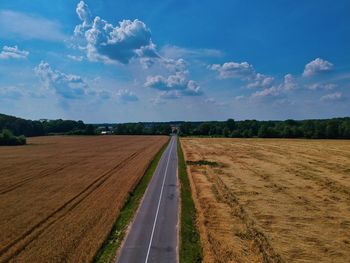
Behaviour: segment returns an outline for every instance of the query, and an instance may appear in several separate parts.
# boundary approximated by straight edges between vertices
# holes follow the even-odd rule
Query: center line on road
[[[163,180],[160,194],[157,208],[153,226],[152,230],[149,244],[145,261],[145,263],[149,262],[148,261],[150,251],[153,238],[154,233],[157,220],[159,210],[162,197],[163,190],[165,182],[167,176],[167,172],[170,158],[171,154],[171,151],[173,147],[173,139],[172,137],[171,146],[169,152],[169,154],[165,171],[165,174]]]

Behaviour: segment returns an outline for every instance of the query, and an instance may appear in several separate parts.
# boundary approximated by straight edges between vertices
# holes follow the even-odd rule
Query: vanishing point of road
[[[179,194],[177,174],[177,136],[172,136],[169,143],[160,160],[157,168],[151,180],[132,224],[127,235],[124,243],[121,248],[117,262],[120,263],[146,263],[153,262],[166,263],[178,262],[178,221],[179,199]]]

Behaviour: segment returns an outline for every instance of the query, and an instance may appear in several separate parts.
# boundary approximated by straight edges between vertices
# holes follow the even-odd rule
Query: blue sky
[[[32,119],[47,118],[79,119],[90,122],[168,121],[173,120],[224,120],[230,117],[237,119],[295,119],[341,117],[350,115],[350,28],[350,1],[324,1],[320,0],[298,1],[209,1],[167,0],[142,1],[138,0],[74,1],[17,0],[0,2],[0,112]]]

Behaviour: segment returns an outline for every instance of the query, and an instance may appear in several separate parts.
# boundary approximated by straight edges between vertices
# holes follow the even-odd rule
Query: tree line
[[[195,122],[148,122],[113,124],[105,124],[105,126],[86,124],[82,121],[66,120],[59,119],[55,120],[47,120],[37,121],[27,120],[8,115],[0,114],[0,132],[5,129],[9,130],[13,135],[18,136],[22,135],[27,136],[39,136],[55,134],[80,135],[91,135],[98,134],[103,130],[108,130],[110,134],[127,135],[169,135],[172,131],[172,126],[178,128],[179,135],[184,136],[205,136],[222,137],[245,138],[259,137],[262,138],[289,138],[336,139],[350,139],[350,117],[318,120],[293,120],[291,119],[283,121],[262,121],[252,120],[236,121],[232,118],[225,121]]]
[[[180,125],[179,134],[183,136],[208,136],[221,137],[244,138],[260,137],[261,138],[298,138],[321,139],[350,139],[350,117],[338,118],[318,120],[301,120],[299,121],[290,119],[285,121],[261,121],[253,120],[235,121],[234,119],[230,119],[221,122],[217,121],[207,122],[185,122]]]
[[[34,136],[40,136],[54,134],[68,134],[87,135],[91,135],[95,134],[95,127],[90,124],[86,124],[82,121],[66,120],[59,119],[55,120],[50,120],[36,121],[28,120],[16,117],[3,114],[0,114],[0,131],[5,129],[11,131],[16,137],[21,135],[29,137]]]
[[[134,123],[112,124],[106,124],[102,125],[96,124],[86,124],[82,121],[66,120],[59,119],[55,120],[49,120],[33,121],[3,114],[0,114],[0,132],[5,129],[11,131],[14,135],[18,136],[22,135],[28,137],[60,134],[69,135],[93,135],[101,133],[101,131],[107,131],[111,134],[126,135],[169,135],[172,130],[169,123]]]
[[[172,131],[172,129],[170,125],[165,123],[155,123],[151,124],[145,123],[127,123],[123,124],[118,124],[114,127],[113,132],[114,134],[123,135],[169,135]]]

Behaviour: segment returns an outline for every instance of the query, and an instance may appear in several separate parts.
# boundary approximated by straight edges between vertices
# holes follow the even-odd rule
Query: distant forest
[[[199,123],[185,122],[180,125],[180,135],[187,136],[207,136],[241,138],[250,138],[254,137],[267,138],[299,138],[322,139],[350,139],[350,118],[332,118],[334,119],[314,120],[306,120],[298,121],[294,120],[278,121],[263,121],[251,120],[237,121],[230,119],[224,122],[205,122]]]
[[[90,135],[99,134],[103,131],[109,134],[130,135],[166,135],[176,131],[181,136],[204,136],[221,137],[244,138],[260,137],[261,138],[301,138],[324,139],[350,139],[350,117],[318,120],[308,120],[262,121],[252,120],[236,121],[232,119],[225,121],[195,122],[149,122],[114,124],[86,124],[82,121],[64,120],[47,120],[35,121],[27,120],[7,115],[0,114],[0,132],[3,130],[9,130],[16,136],[40,136],[54,134],[81,135]]]
[[[36,136],[40,136],[54,134],[79,134],[83,135],[85,134],[89,135],[95,134],[95,127],[92,125],[85,125],[83,121],[63,120],[59,119],[57,120],[53,120],[33,121],[2,114],[0,114],[0,131],[5,129],[10,130],[13,134],[17,136],[22,135],[29,137]]]

